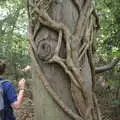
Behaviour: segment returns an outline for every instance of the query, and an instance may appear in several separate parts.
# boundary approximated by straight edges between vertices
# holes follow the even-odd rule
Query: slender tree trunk
[[[30,43],[31,53],[33,60],[33,92],[35,107],[35,119],[38,120],[63,120],[61,119],[68,120],[101,120],[100,113],[97,102],[94,92],[94,67],[92,63],[92,51],[91,51],[95,33],[98,26],[98,19],[92,4],[91,0],[29,0],[28,3],[29,27],[29,37]]]

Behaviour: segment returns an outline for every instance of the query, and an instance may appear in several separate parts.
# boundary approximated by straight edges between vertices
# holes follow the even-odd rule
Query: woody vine
[[[64,71],[69,77],[71,81],[71,91],[74,102],[78,111],[78,114],[72,111],[63,101],[56,93],[52,88],[39,67],[38,72],[39,73],[39,77],[42,81],[46,89],[51,96],[55,101],[61,108],[63,111],[75,120],[89,120],[92,113],[91,111],[95,111],[97,112],[97,116],[93,115],[93,119],[101,120],[100,112],[98,107],[96,98],[94,93],[95,73],[94,67],[92,61],[92,47],[94,38],[94,34],[99,27],[99,21],[94,8],[91,2],[91,0],[86,0],[82,5],[80,0],[72,0],[73,3],[77,9],[78,13],[78,19],[75,26],[74,32],[71,32],[67,26],[64,23],[58,22],[52,19],[48,13],[48,11],[52,3],[56,1],[52,0],[28,0],[27,2],[29,19],[30,23],[29,24],[29,38],[31,50],[37,64],[39,66],[39,60],[41,60],[45,63],[49,64],[56,63],[61,66],[64,70]],[[41,27],[50,28],[50,29],[55,31],[58,37],[57,38],[57,45],[53,52],[52,46],[48,42],[44,42],[44,40],[37,45],[35,39]],[[84,60],[87,56],[91,68],[92,80],[92,87],[91,91],[88,91],[84,84],[84,81],[82,71],[82,67],[84,64]],[[61,49],[62,43],[63,41],[65,44],[65,53],[66,53],[65,57],[61,57],[59,54]],[[81,101],[79,101],[79,97],[82,97],[85,102],[84,101],[85,107],[85,111],[84,113],[79,105]],[[39,29],[34,29],[34,24],[37,24],[37,28]]]

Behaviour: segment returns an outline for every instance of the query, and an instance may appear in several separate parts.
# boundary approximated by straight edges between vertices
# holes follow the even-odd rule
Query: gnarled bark
[[[31,50],[34,62],[33,63],[37,65],[34,68],[34,72],[33,76],[34,82],[33,92],[36,110],[36,119],[45,120],[51,119],[52,120],[59,120],[63,119],[68,120],[101,120],[100,114],[97,103],[95,95],[93,92],[94,86],[93,87],[94,81],[94,68],[91,57],[92,55],[91,51],[91,47],[93,43],[95,33],[98,26],[98,19],[96,16],[91,0],[60,0],[56,1],[52,0],[28,0],[28,11],[30,20],[29,27],[29,37]]]

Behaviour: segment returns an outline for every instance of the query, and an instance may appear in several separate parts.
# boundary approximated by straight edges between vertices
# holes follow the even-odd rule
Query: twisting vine
[[[69,77],[72,85],[73,83],[80,92],[81,93],[84,100],[87,108],[85,117],[83,117],[81,112],[80,108],[77,107],[76,99],[74,95],[73,96],[76,106],[78,109],[80,115],[79,115],[75,113],[69,108],[64,103],[54,91],[50,86],[48,82],[45,78],[41,71],[41,69],[38,70],[40,75],[39,76],[43,83],[46,89],[50,94],[59,106],[70,116],[75,120],[87,120],[89,117],[90,112],[92,108],[91,107],[91,103],[89,99],[89,94],[86,88],[85,89],[83,78],[80,69],[81,68],[80,65],[81,60],[84,58],[88,50],[93,42],[93,39],[89,39],[90,34],[91,35],[93,23],[91,17],[91,15],[94,9],[93,8],[91,4],[91,0],[87,0],[83,3],[84,5],[82,6],[80,0],[72,0],[75,6],[77,7],[78,11],[78,18],[75,29],[73,34],[71,33],[69,29],[65,24],[57,22],[50,17],[47,12],[51,3],[54,1],[52,0],[37,0],[35,1],[29,0],[28,4],[28,12],[30,12],[30,19],[34,19],[31,17],[36,17],[36,18],[42,26],[51,28],[51,29],[56,31],[59,34],[58,39],[57,47],[56,47],[53,55],[47,60],[44,62],[51,63],[56,63],[60,65],[64,70]],[[39,67],[39,58],[36,53],[37,53],[37,47],[34,41],[37,34],[38,30],[35,31],[34,28],[32,29],[31,25],[29,29],[29,34],[31,34],[29,38],[30,42],[33,52],[33,54],[36,59],[38,65]],[[86,35],[89,36],[83,42],[79,50],[75,48],[74,49],[74,53],[72,50],[73,48],[72,43],[73,41],[77,41],[79,44],[83,38],[84,32],[86,28],[87,27]],[[66,58],[64,58],[64,59],[59,56],[59,54],[63,39],[64,41],[65,39],[66,47]],[[74,59],[73,56],[75,53],[76,57]],[[82,10],[82,15],[81,13]]]

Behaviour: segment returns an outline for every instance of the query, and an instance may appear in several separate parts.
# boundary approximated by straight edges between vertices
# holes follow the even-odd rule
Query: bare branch
[[[95,73],[98,73],[96,74],[100,73],[113,69],[120,60],[120,55],[119,57],[113,60],[110,64],[98,67],[95,68]]]

